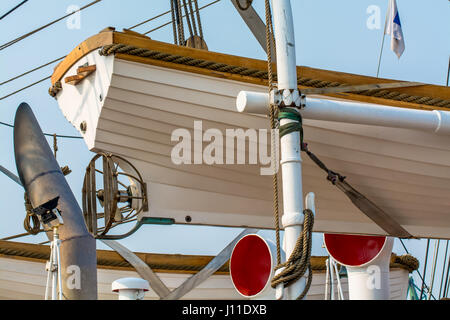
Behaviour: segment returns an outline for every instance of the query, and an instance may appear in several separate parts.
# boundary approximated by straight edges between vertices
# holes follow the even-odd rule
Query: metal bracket
[[[266,39],[266,25],[252,6],[251,6],[246,10],[241,10],[236,2],[240,0],[231,0],[232,3],[258,42],[267,54]],[[272,56],[275,57],[274,51],[272,48]]]
[[[183,284],[169,294],[168,296],[164,297],[164,300],[176,300],[181,298],[196,287],[203,282],[212,275],[224,265],[230,258],[233,250],[237,242],[244,236],[251,233],[255,233],[259,230],[247,228],[243,231],[231,242],[214,258],[200,271],[196,274],[187,279]]]
[[[287,107],[296,108],[300,109],[305,107],[305,96],[297,89],[286,89],[284,90],[273,90],[270,92],[269,99],[270,104],[275,105],[282,107]]]
[[[170,294],[170,291],[167,287],[150,267],[136,255],[131,251],[116,241],[112,240],[100,240],[105,244],[114,250],[118,253],[135,268],[138,274],[144,279],[148,281],[150,286],[157,295],[162,298]]]

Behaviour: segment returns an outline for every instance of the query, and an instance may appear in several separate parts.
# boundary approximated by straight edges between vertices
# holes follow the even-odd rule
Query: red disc
[[[330,234],[324,234],[325,245],[328,252],[339,264],[350,266],[360,266],[369,262],[375,258],[382,249],[387,238],[383,236],[368,236],[352,235]]]
[[[236,244],[230,259],[230,273],[233,284],[240,294],[247,297],[255,296],[263,290],[269,280],[272,268],[272,259],[270,250],[267,243],[260,236],[252,234],[244,237]]]

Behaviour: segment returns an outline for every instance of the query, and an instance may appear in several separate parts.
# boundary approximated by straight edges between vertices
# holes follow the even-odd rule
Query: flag
[[[400,58],[405,49],[405,44],[402,29],[399,13],[397,7],[396,0],[390,0],[384,34],[391,35],[391,50],[395,52],[399,59]]]

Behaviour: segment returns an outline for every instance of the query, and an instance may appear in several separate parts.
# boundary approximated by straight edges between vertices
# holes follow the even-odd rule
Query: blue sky
[[[292,0],[297,50],[297,64],[331,70],[375,76],[388,0]],[[129,27],[169,9],[169,0],[105,0],[81,13],[81,29],[69,30],[66,21],[62,21],[0,52],[0,82],[68,53],[79,43],[108,26],[114,26],[118,30]],[[390,39],[386,35],[380,77],[444,85],[450,51],[450,5],[448,0],[397,0],[407,48],[399,60],[390,49]],[[199,254],[217,254],[241,229],[172,226],[168,227],[145,226],[139,233],[122,242],[133,250],[149,252]],[[223,0],[201,12],[206,42],[210,50],[225,53],[261,59],[266,59],[264,52],[248,30],[229,0]],[[63,117],[55,100],[46,93],[51,82],[47,81],[0,102],[0,122],[13,123],[16,108],[22,102],[29,103],[45,132],[72,135],[78,135],[77,131]],[[64,15],[69,5],[83,6],[91,1],[59,0],[31,0],[0,22],[0,45]],[[22,222],[24,217],[23,190],[5,176],[0,175],[2,214],[0,238],[23,232]],[[77,198],[81,200],[81,187],[85,168],[93,154],[88,151],[83,141],[59,139],[58,161],[63,165],[69,165],[73,171],[68,180]],[[12,129],[0,125],[0,164],[15,172]],[[0,97],[52,74],[52,65],[32,74],[0,87]],[[368,17],[367,8],[372,5],[380,7],[380,29],[370,30],[366,25]],[[173,42],[171,27],[167,26],[149,35],[155,40]],[[424,241],[411,240],[406,243],[414,255],[423,259],[425,249]],[[171,17],[167,15],[137,29],[138,32],[145,32],[168,21]],[[0,15],[18,4],[20,0],[1,0]],[[326,253],[320,247],[322,237],[315,235],[315,255]],[[264,0],[255,0],[253,4],[262,17],[264,13]],[[45,240],[44,235],[28,237],[22,240],[35,243]],[[397,242],[394,251],[400,254],[404,253]],[[201,6],[211,1],[199,0]],[[264,232],[271,237],[272,232]],[[441,259],[444,250],[441,246]]]

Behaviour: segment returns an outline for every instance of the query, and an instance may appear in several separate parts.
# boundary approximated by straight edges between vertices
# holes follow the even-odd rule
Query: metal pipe
[[[306,97],[303,99],[304,107],[300,112],[304,119],[331,121],[347,123],[371,125],[420,130],[433,133],[445,135],[450,135],[450,112],[438,110],[420,110],[378,105],[359,102],[350,102]],[[238,111],[242,112],[260,114],[266,114],[270,96],[266,93],[251,92],[243,91],[239,93],[236,104]]]
[[[334,271],[336,275],[338,294],[339,300],[344,300],[344,296],[340,279],[340,277],[336,262],[333,260],[332,259],[333,268],[334,266]]]
[[[386,237],[385,244],[377,256],[370,261],[360,266],[346,266],[348,276],[349,300],[388,300],[390,295],[389,285],[390,259],[394,242],[394,238],[390,237]]]
[[[26,103],[22,103],[17,110],[15,118],[14,139],[15,160],[20,180],[26,191],[33,207],[37,207],[46,202],[58,196],[60,197],[58,207],[62,214],[65,223],[60,226],[62,291],[65,298],[71,300],[86,300],[97,299],[97,279],[96,242],[92,235],[88,232],[79,206],[53,154],[31,109]],[[52,232],[47,232],[50,241],[52,238]]]
[[[332,257],[329,257],[329,258],[325,260],[326,270],[325,281],[325,300],[330,300],[329,297],[329,290],[330,280],[330,276],[329,259]]]
[[[333,270],[332,263],[332,257],[330,257],[329,260],[330,276],[330,283],[331,281],[330,288],[330,300],[336,300],[335,297],[334,279],[334,274],[332,270]]]

